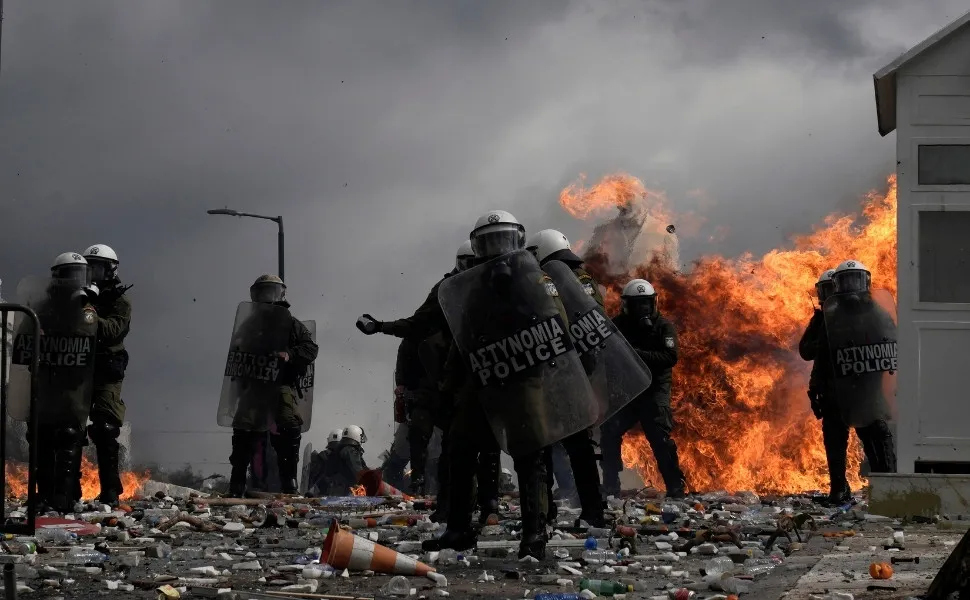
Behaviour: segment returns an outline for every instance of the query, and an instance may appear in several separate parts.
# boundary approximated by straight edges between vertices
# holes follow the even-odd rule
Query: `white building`
[[[899,372],[897,398],[897,435],[899,473],[970,473],[970,13],[966,14],[893,61],[874,75],[879,133],[884,136],[897,131]]]

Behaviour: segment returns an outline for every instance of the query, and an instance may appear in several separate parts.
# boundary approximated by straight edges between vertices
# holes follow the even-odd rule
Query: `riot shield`
[[[33,309],[40,321],[41,333],[39,343],[37,387],[36,391],[38,423],[42,425],[69,424],[76,426],[86,424],[91,408],[97,329],[97,317],[77,282],[39,277],[26,277],[18,285],[17,291],[20,303]],[[30,410],[30,364],[36,345],[30,321],[23,315],[19,315],[15,324],[10,376],[8,414],[17,421],[28,421]]]
[[[439,289],[439,302],[467,367],[469,383],[476,392],[500,447],[512,456],[531,453],[593,425],[600,416],[591,387],[568,332],[555,284],[541,269],[531,253],[521,250],[497,258],[445,279]]]
[[[250,431],[268,431],[272,424],[274,411],[280,399],[280,378],[283,360],[277,354],[286,350],[289,338],[290,314],[286,308],[268,303],[241,302],[237,308],[233,331],[229,347],[217,417],[217,425]]]
[[[302,464],[300,481],[299,486],[299,490],[301,494],[306,494],[309,486],[309,476],[311,461],[313,454],[313,448],[312,443],[308,443],[304,449],[302,456]]]
[[[891,420],[895,415],[896,372],[898,368],[897,345],[897,316],[895,303],[889,291],[879,289],[863,294],[840,294],[829,297],[825,302],[823,310],[833,373],[832,389],[846,424],[851,427],[865,427],[877,420]]]
[[[622,335],[594,298],[587,291],[571,269],[563,262],[555,260],[545,264],[542,268],[552,279],[558,290],[560,299],[569,319],[569,332],[577,351],[584,363],[597,403],[600,415],[595,425],[600,425],[649,387],[652,381],[652,373],[630,344]]]
[[[297,395],[297,408],[302,419],[303,423],[301,431],[305,433],[309,430],[311,424],[313,404],[313,393],[315,369],[314,363],[310,363],[307,367],[305,373],[298,379],[294,390]],[[314,319],[302,322],[308,329],[314,341],[316,341],[316,324]]]

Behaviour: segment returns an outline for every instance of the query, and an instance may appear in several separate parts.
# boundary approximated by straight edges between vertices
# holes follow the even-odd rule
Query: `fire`
[[[710,255],[697,260],[688,272],[678,271],[678,233],[684,232],[667,207],[665,195],[648,190],[637,177],[614,173],[588,189],[580,182],[563,190],[559,203],[572,215],[582,218],[619,206],[620,214],[596,228],[586,250],[587,269],[606,289],[605,297],[610,315],[619,311],[621,287],[634,276],[647,279],[659,290],[661,311],[679,327],[680,357],[674,372],[672,405],[678,422],[674,434],[690,490],[753,490],[765,493],[791,493],[828,488],[828,477],[820,424],[811,413],[806,391],[811,364],[800,359],[796,346],[813,310],[814,285],[820,273],[850,258],[861,260],[873,273],[873,286],[896,294],[896,179],[891,175],[885,193],[871,192],[863,199],[861,215],[832,215],[812,233],[795,237],[789,250],[775,249],[758,259],[748,254],[735,258]],[[624,438],[623,459],[626,466],[635,468],[646,482],[663,487],[651,450],[638,429]],[[856,439],[850,446],[848,478],[854,490],[866,483],[857,475],[863,452]],[[644,254],[635,251],[638,240],[649,239],[652,251]]]
[[[5,466],[6,486],[7,484],[6,497],[11,498],[26,498],[28,489],[27,464],[8,461]],[[81,473],[81,496],[83,500],[90,500],[96,498],[100,493],[100,485],[98,477],[97,466],[89,460],[86,456],[82,456]],[[124,491],[120,499],[129,500],[138,495],[144,483],[150,479],[150,474],[147,470],[141,474],[129,471],[120,473]]]
[[[364,485],[358,485],[350,487],[350,489],[353,496],[366,496],[366,491]]]

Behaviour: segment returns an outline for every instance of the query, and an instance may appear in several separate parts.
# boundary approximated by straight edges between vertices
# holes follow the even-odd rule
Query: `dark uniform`
[[[289,358],[280,377],[279,395],[272,412],[277,431],[269,436],[277,457],[277,462],[284,493],[294,493],[299,457],[303,420],[299,413],[297,402],[299,392],[294,384],[304,375],[308,366],[316,359],[319,349],[307,327],[295,317],[290,314],[290,327],[287,351]],[[267,427],[261,407],[256,406],[252,412],[240,406],[233,420],[232,452],[230,462],[232,466],[231,493],[241,495],[245,488],[246,472],[253,454]],[[288,308],[288,302],[277,303]],[[259,323],[252,323],[257,328]]]
[[[449,430],[455,402],[453,395],[441,391],[440,383],[451,340],[450,331],[438,300],[438,291],[442,282],[457,271],[448,273],[434,285],[426,299],[411,317],[378,323],[378,332],[407,340],[416,345],[421,364],[420,375],[417,368],[410,372],[416,375],[408,405],[409,442],[412,484],[424,481],[428,448],[435,426],[443,431],[441,452],[438,463],[437,475],[439,492],[437,500],[438,507],[433,516],[436,520],[444,520],[449,505],[450,447]],[[489,495],[488,504],[497,506],[497,484],[500,455],[498,451],[484,454],[479,469],[479,495]]]
[[[671,436],[674,425],[671,401],[672,370],[678,359],[678,340],[675,328],[669,320],[658,314],[652,319],[652,325],[648,327],[626,314],[620,314],[612,320],[620,332],[626,338],[649,368],[654,377],[651,386],[605,423],[602,428],[603,475],[605,492],[611,495],[618,495],[620,490],[619,473],[622,469],[621,446],[623,434],[635,424],[639,422],[655,456],[660,473],[664,480],[668,496],[675,497],[684,495],[684,477],[679,464],[676,445]]]
[[[830,479],[830,500],[835,501],[849,500],[850,495],[849,485],[846,477],[849,428],[844,423],[835,399],[825,393],[833,372],[829,355],[826,351],[819,352],[820,348],[827,348],[824,318],[822,312],[816,309],[799,343],[799,354],[803,360],[813,361],[808,390],[812,411],[822,423],[823,442],[825,449]]]
[[[570,488],[568,480],[564,481],[565,469],[556,469],[554,454],[560,446],[568,457],[572,477],[582,510],[580,518],[595,527],[601,527],[605,525],[603,502],[600,478],[596,457],[592,429],[586,429],[566,438],[547,452],[546,461],[548,495],[550,499],[549,521],[554,521],[557,514],[556,506],[552,501],[553,474],[565,492]],[[604,301],[595,280],[582,266],[582,262],[568,249],[551,254],[544,262],[558,259],[568,265],[589,295],[593,297],[600,306],[604,307]],[[564,476],[561,480],[560,473]]]
[[[126,408],[122,396],[122,386],[129,358],[124,341],[130,330],[131,303],[125,292],[132,286],[123,286],[117,279],[113,286],[103,289],[95,301],[95,307],[98,313],[98,341],[95,365],[95,374],[92,407],[90,418],[92,423],[86,432],[96,447],[101,494],[100,499],[106,503],[115,503],[124,492],[119,472],[119,458],[120,446],[117,440],[124,422]]]
[[[328,465],[333,459],[339,446],[339,441],[328,442],[326,447],[323,451],[313,453],[309,470],[308,475],[309,482],[308,491],[313,490],[313,494],[327,494],[329,491],[330,483],[328,479]]]
[[[799,343],[799,354],[805,360],[813,360],[808,393],[815,416],[822,421],[823,438],[830,477],[830,500],[834,502],[846,501],[852,496],[846,476],[849,429],[841,415],[839,405],[831,386],[834,375],[824,318],[821,311],[816,310]],[[896,454],[888,424],[881,419],[868,426],[855,429],[870,464],[871,472],[896,472]]]
[[[327,471],[329,478],[329,496],[347,496],[351,494],[350,488],[358,484],[360,474],[367,469],[363,456],[364,452],[360,443],[350,438],[343,438],[338,444],[334,455],[328,460]]]

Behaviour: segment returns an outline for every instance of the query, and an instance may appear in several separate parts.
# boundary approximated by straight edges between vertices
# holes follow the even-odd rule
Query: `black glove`
[[[808,394],[810,401],[812,410],[816,418],[819,419],[823,418],[822,405],[823,398],[820,391],[813,389],[809,389]]]
[[[370,314],[363,314],[356,322],[356,327],[366,335],[371,335],[380,332],[383,324],[375,319]]]

